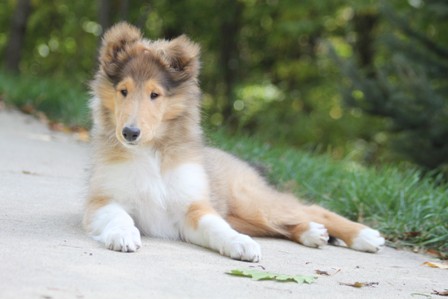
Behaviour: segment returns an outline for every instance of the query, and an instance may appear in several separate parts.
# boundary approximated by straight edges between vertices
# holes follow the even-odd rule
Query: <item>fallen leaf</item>
[[[433,268],[448,269],[448,263],[444,262],[445,263],[433,262],[425,262],[421,265],[425,265]]]
[[[34,106],[33,105],[28,103],[29,104],[25,104],[20,107],[20,109],[23,113],[28,114],[33,114],[36,110]]]
[[[70,129],[63,124],[64,123],[58,122],[53,121],[49,123],[49,126],[50,130],[51,130],[59,132],[70,132]]]
[[[242,277],[249,277],[253,279],[258,281],[263,280],[273,280],[281,282],[288,282],[305,283],[309,284],[315,281],[316,277],[312,276],[302,275],[289,275],[273,273],[269,272],[250,269],[243,270],[239,269],[234,269],[229,272],[225,272],[230,275]]]
[[[421,235],[421,232],[417,231],[411,231],[409,232],[404,232],[403,234],[404,239],[408,239],[417,237]]]
[[[334,270],[337,270],[333,273],[329,273],[328,271],[316,270],[315,271],[316,274],[319,275],[326,276],[330,276],[334,275],[342,270],[340,269],[331,268]]]
[[[26,170],[22,170],[22,173],[28,175],[39,175],[37,173]]]
[[[330,276],[330,275],[327,271],[315,270],[315,272],[316,274],[326,276]]]
[[[313,283],[316,279],[318,277],[313,276],[301,275],[296,275],[292,277],[292,280],[298,283],[305,283],[309,284]]]
[[[88,142],[90,138],[90,136],[88,131],[80,131],[76,133],[75,136],[78,140],[84,142]]]
[[[426,254],[428,254],[440,259],[448,259],[448,254],[442,252],[438,250],[430,248],[426,250]]]
[[[47,116],[42,112],[41,111],[37,111],[35,114],[37,118],[38,118],[40,122],[44,124],[48,124],[49,122],[49,120]]]
[[[379,284],[378,282],[364,282],[346,283],[340,283],[342,282],[338,283],[341,285],[349,286],[357,288],[368,287],[373,287]]]
[[[432,294],[438,295],[441,296],[448,296],[448,289],[443,290],[445,291],[441,291],[433,290]]]

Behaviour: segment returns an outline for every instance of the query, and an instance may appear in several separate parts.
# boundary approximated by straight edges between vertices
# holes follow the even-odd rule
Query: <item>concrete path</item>
[[[257,265],[232,260],[205,249],[185,243],[143,238],[143,247],[136,253],[128,254],[109,251],[85,235],[81,227],[83,196],[87,174],[89,146],[76,140],[74,136],[53,132],[31,117],[3,109],[0,113],[0,298],[222,298],[431,298],[442,298],[431,294],[433,290],[441,291],[448,288],[448,270],[434,269],[422,265],[429,257],[387,248],[378,254],[368,254],[330,246],[320,249],[310,249],[288,241],[271,239],[258,239],[263,251],[263,260]],[[284,274],[301,274],[314,275],[316,270],[327,271],[331,276],[319,276],[316,282],[312,285],[266,281],[254,281],[250,279],[229,276],[224,273],[235,268],[253,268]],[[371,287],[354,288],[341,283],[372,282],[379,284]]]

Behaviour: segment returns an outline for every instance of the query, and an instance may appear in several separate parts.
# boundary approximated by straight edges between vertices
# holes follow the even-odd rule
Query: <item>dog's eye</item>
[[[154,92],[151,92],[150,96],[151,100],[153,100],[157,98],[158,96],[159,98],[159,94]]]
[[[124,98],[125,97],[126,97],[128,93],[127,89],[124,89],[120,90],[120,92]]]

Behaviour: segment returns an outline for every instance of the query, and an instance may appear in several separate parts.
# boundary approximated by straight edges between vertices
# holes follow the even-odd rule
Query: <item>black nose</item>
[[[122,133],[123,137],[128,141],[130,142],[134,141],[139,137],[140,133],[140,129],[135,127],[130,127],[126,126],[123,130]]]

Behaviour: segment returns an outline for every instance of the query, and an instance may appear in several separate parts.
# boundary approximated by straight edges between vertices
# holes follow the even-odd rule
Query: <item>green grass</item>
[[[86,85],[82,82],[58,78],[44,78],[29,76],[16,76],[0,71],[0,97],[4,100],[6,104],[15,106],[27,111],[31,111],[35,110],[44,112],[51,120],[61,122],[71,127],[79,126],[84,127],[89,126],[89,120],[87,104],[88,97]]]
[[[443,256],[448,257],[448,186],[441,183],[437,184],[429,178],[424,178],[418,170],[405,166],[384,166],[380,168],[366,168],[348,159],[340,161],[333,160],[328,155],[315,155],[283,145],[274,145],[246,136],[231,136],[223,130],[208,131],[207,135],[211,144],[228,151],[246,160],[258,165],[262,165],[270,182],[281,189],[293,192],[311,203],[317,203],[349,218],[371,225],[380,230],[387,238],[392,246],[409,246],[415,248],[430,248],[439,251]],[[69,126],[90,126],[86,103],[88,96],[82,83],[56,79],[10,76],[0,71],[0,96],[7,104],[19,107],[30,105],[43,112],[52,120],[63,122]]]

